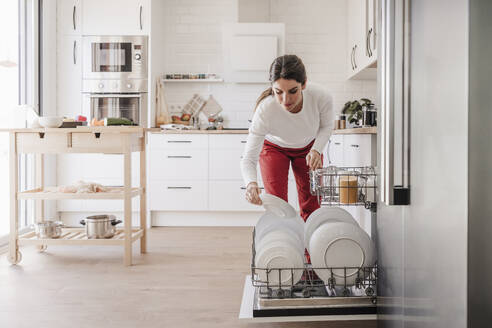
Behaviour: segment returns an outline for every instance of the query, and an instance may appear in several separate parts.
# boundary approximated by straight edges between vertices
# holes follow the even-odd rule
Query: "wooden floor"
[[[0,327],[16,328],[21,327],[38,328],[73,327],[77,328],[114,327],[122,328],[127,327],[263,327],[377,327],[374,322],[353,322],[337,323],[323,322],[301,323],[250,323],[238,321],[238,317],[245,275],[249,273],[250,257],[251,228],[237,227],[171,228],[154,228],[150,230],[148,253],[144,255],[138,254],[138,249],[134,250],[134,266],[124,268],[122,258],[123,249],[119,247],[80,247],[52,246],[44,253],[37,253],[34,247],[22,248],[23,259],[19,266],[11,266],[3,254],[0,259]]]

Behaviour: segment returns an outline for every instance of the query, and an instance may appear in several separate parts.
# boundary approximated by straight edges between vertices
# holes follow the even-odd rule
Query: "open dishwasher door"
[[[252,285],[251,275],[247,275],[245,280],[241,305],[239,316],[239,320],[257,322],[296,322],[319,321],[353,321],[357,320],[366,321],[377,321],[375,297],[331,297],[327,295],[326,297],[296,298],[270,299],[265,299],[260,297],[259,288]]]

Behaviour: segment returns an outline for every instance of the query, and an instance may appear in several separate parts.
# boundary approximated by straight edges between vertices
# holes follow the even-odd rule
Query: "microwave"
[[[83,79],[147,79],[147,60],[148,56],[147,45],[147,36],[83,36],[82,42],[83,54],[83,63],[82,68],[83,74]]]

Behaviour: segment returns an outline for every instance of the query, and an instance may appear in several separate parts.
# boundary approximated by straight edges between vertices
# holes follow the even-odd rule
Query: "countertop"
[[[368,128],[360,128],[342,129],[334,130],[333,129],[332,134],[377,134],[377,127],[372,127]]]
[[[159,128],[150,128],[145,130],[149,131],[147,132],[153,133],[174,134],[248,134],[248,130],[163,130]]]

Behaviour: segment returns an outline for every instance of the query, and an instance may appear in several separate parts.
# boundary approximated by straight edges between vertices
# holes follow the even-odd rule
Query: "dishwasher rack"
[[[344,167],[328,166],[314,171],[310,171],[310,188],[311,194],[317,197],[321,206],[362,206],[376,213],[377,187],[377,176],[373,167]]]
[[[253,286],[257,288],[259,298],[268,299],[298,298],[335,297],[369,297],[372,303],[376,305],[377,275],[377,265],[368,267],[331,267],[313,268],[306,259],[302,268],[263,268],[255,266],[255,258],[256,254],[255,241],[255,230],[253,230],[252,245],[251,279]],[[317,277],[315,270],[327,270],[330,274],[331,278],[326,282]],[[352,271],[357,269],[355,283],[351,284],[347,283],[347,271]],[[291,280],[288,284],[282,284],[280,277],[284,271],[290,272]],[[296,282],[291,279],[296,271],[302,271],[302,277],[300,281]],[[269,278],[274,274],[279,276],[278,283],[272,283]],[[341,270],[345,273],[342,277],[335,277],[335,273]],[[266,279],[261,280],[259,272],[265,272]]]

